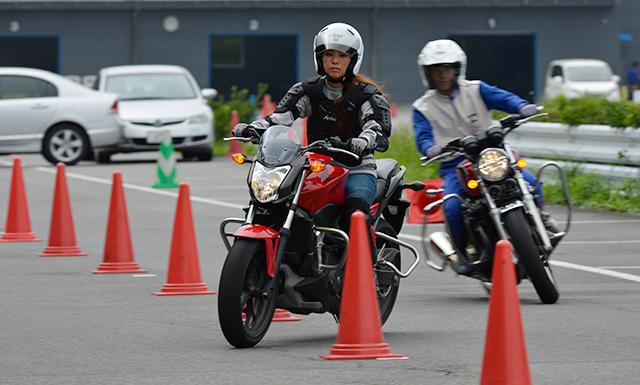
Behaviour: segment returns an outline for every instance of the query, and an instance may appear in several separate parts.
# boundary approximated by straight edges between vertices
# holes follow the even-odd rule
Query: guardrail
[[[529,122],[510,133],[507,140],[517,151],[525,156],[533,157],[570,160],[574,161],[632,166],[640,166],[640,129],[629,128],[617,129],[602,125],[591,125],[569,126],[565,124],[553,123]]]
[[[565,124],[555,123],[530,122],[518,128],[508,135],[508,141],[517,151],[529,160],[533,167],[543,162],[530,158],[560,159],[564,160],[563,165],[570,166],[572,162],[580,162],[579,166],[582,171],[596,173],[617,179],[622,178],[636,178],[640,176],[640,129],[628,128],[618,129],[603,125],[589,125],[569,126]]]

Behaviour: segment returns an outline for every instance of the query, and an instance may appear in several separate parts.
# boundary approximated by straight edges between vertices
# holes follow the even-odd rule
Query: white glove
[[[534,115],[538,113],[538,106],[534,104],[524,104],[519,110],[519,114],[523,117],[528,117]]]
[[[442,152],[442,146],[438,145],[434,145],[428,148],[426,153],[427,157],[432,158],[438,155]]]

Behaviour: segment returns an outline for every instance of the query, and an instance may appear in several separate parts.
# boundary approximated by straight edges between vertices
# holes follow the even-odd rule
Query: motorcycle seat
[[[375,201],[379,201],[383,198],[388,186],[389,181],[398,171],[398,164],[396,160],[389,158],[385,158],[381,159],[376,159],[377,183],[376,190],[376,194]]]

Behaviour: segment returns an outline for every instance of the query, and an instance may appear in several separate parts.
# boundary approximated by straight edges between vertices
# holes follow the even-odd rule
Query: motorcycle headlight
[[[483,179],[493,182],[498,181],[506,177],[509,170],[509,159],[504,151],[496,149],[487,149],[480,154],[478,165],[478,170]]]
[[[273,168],[268,168],[258,162],[255,161],[250,183],[250,186],[255,197],[260,203],[267,203],[276,200],[278,197],[278,191],[287,174],[291,168],[291,166],[284,166]]]

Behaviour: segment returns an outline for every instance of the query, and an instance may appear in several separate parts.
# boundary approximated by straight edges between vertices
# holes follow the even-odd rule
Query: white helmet
[[[447,39],[441,39],[428,42],[421,51],[418,57],[417,62],[420,76],[425,87],[432,88],[429,83],[429,75],[427,71],[427,67],[439,64],[450,64],[454,65],[457,71],[456,81],[459,79],[464,79],[466,75],[466,55],[460,46],[454,41]]]
[[[351,55],[351,61],[344,78],[347,79],[358,73],[361,65],[364,52],[364,45],[361,36],[355,28],[345,23],[333,23],[322,28],[314,38],[314,60],[316,71],[319,75],[326,75],[322,62],[322,53],[327,50],[332,49]]]

